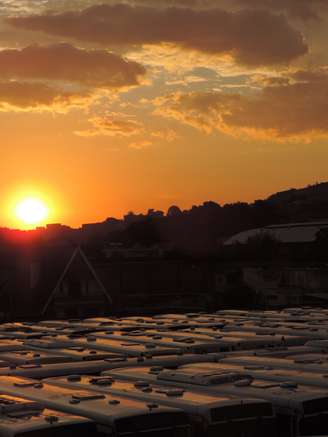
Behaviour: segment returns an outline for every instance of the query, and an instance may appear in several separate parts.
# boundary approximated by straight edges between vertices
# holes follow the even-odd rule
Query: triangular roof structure
[[[42,309],[41,314],[45,315],[52,301],[60,289],[60,287],[67,273],[71,267],[73,263],[77,258],[77,257],[81,257],[82,260],[91,274],[94,278],[98,285],[100,289],[106,297],[109,303],[112,304],[113,302],[111,297],[98,275],[80,246],[78,246],[74,251],[59,278],[55,286]]]

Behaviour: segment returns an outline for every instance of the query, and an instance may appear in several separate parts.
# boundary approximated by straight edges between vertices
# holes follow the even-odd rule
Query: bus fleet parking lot
[[[328,308],[291,308],[280,311],[250,311],[224,310],[213,313],[167,314],[150,317],[98,318],[79,320],[47,320],[39,322],[14,322],[0,325],[0,436],[41,437],[79,436],[146,437],[264,437],[324,436],[328,434]]]

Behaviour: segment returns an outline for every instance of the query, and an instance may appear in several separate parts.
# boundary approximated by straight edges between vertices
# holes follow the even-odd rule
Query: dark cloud
[[[269,86],[264,87],[262,91],[255,95],[250,96],[217,92],[183,94],[179,93],[157,99],[156,103],[158,107],[156,112],[166,116],[174,118],[209,133],[216,130],[235,135],[246,134],[253,137],[283,140],[294,139],[309,141],[319,136],[328,136],[328,73],[323,70],[320,75],[316,72],[306,71],[293,74],[288,84]]]
[[[50,110],[58,112],[65,112],[70,108],[76,106],[80,106],[86,103],[90,97],[87,93],[80,93],[60,90],[60,89],[45,84],[11,81],[0,81],[0,111],[37,111]]]
[[[235,3],[243,7],[269,10],[277,12],[280,11],[286,11],[290,17],[295,18],[301,19],[306,21],[312,19],[316,19],[320,18],[321,13],[323,10],[327,10],[327,0],[234,0]]]
[[[318,19],[323,11],[327,9],[327,0],[155,0],[125,0],[124,3],[136,6],[155,6],[159,8],[174,7],[183,7],[197,9],[222,8],[228,10],[234,10],[242,8],[247,9],[263,9],[275,12],[286,12],[290,17],[305,20],[314,19]],[[70,0],[69,3],[65,0],[4,0],[0,2],[0,15],[24,15],[34,13],[45,13],[49,11],[57,11],[57,12],[87,8],[96,4],[95,0]],[[118,0],[102,0],[101,3],[109,5],[114,5],[118,3]]]
[[[144,68],[135,62],[128,61],[117,55],[109,53],[103,50],[94,51],[79,49],[67,44],[59,44],[45,47],[39,46],[30,46],[20,50],[14,49],[4,50],[0,51],[0,78],[40,79],[55,80],[59,80],[77,83],[93,87],[101,87],[116,88],[138,84],[138,77],[145,73]]]
[[[157,4],[163,7],[171,6],[190,7],[199,9],[220,8],[230,10],[236,10],[236,8],[253,9],[260,9],[275,12],[283,12],[287,13],[289,17],[299,19],[306,21],[319,19],[324,11],[327,11],[328,5],[326,0],[157,0]],[[152,0],[129,0],[129,3],[133,4],[146,5],[152,6],[155,2]],[[106,0],[110,3],[115,3],[115,0]]]
[[[103,50],[94,51],[79,49],[67,44],[60,44],[44,47],[35,45],[20,49],[10,49],[0,51],[0,106],[2,110],[11,108],[32,109],[40,110],[47,109],[62,111],[72,106],[85,105],[91,101],[92,95],[101,89],[114,90],[137,84],[139,77],[145,73],[144,67],[137,63],[129,61]]]
[[[9,18],[9,23],[17,27],[28,30],[41,31],[54,35],[73,38],[80,41],[89,42],[111,46],[115,45],[136,46],[151,44],[171,43],[184,49],[195,50],[212,54],[231,54],[237,62],[250,66],[271,65],[287,63],[306,53],[308,49],[301,33],[294,29],[282,15],[276,15],[264,10],[243,10],[235,12],[230,12],[220,9],[203,9],[197,10],[190,8],[158,8],[137,6],[133,7],[126,4],[98,5],[80,11]]]
[[[288,76],[286,77],[290,80],[293,80],[297,82],[310,83],[320,82],[324,84],[327,80],[328,76],[328,67],[318,67],[314,70],[299,70]]]

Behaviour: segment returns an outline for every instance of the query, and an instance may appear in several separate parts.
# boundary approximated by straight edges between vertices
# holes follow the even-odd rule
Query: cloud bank
[[[253,138],[285,141],[290,140],[312,141],[316,138],[328,135],[328,73],[326,68],[319,71],[301,71],[294,73],[283,85],[278,82],[273,86],[266,86],[258,93],[253,95],[231,94],[220,92],[205,92],[177,93],[155,100],[157,106],[156,113],[168,117],[173,118],[208,133],[217,130],[232,135],[246,135]]]
[[[90,50],[80,49],[68,44],[59,44],[45,47],[39,46],[30,46],[20,50],[12,49],[0,51],[0,77],[32,79],[39,79],[60,80],[74,82],[93,87],[117,88],[126,86],[137,85],[139,77],[145,73],[145,69],[141,65],[131,61],[126,60],[119,56],[103,50]]]
[[[82,103],[99,89],[114,90],[137,85],[141,76],[145,75],[145,68],[139,64],[103,50],[90,50],[80,49],[68,44],[59,44],[49,46],[31,46],[21,49],[10,49],[0,51],[0,80],[1,84],[0,105],[3,101],[4,107],[13,106],[25,108],[36,108],[39,104],[43,107],[47,105],[51,106],[71,105],[73,101]]]
[[[71,108],[87,104],[92,97],[86,92],[65,91],[58,88],[41,83],[35,83],[11,81],[0,81],[0,111],[38,111],[51,110],[57,112],[65,112]]]
[[[251,66],[273,65],[287,63],[307,53],[308,49],[301,33],[290,25],[284,16],[273,14],[267,10],[257,9],[242,10],[234,12],[217,8],[211,9],[175,8],[177,7],[158,8],[143,6],[131,6],[127,4],[105,5],[95,6],[82,10],[52,14],[46,14],[14,17],[7,19],[10,24],[26,30],[42,31],[52,35],[71,38],[80,41],[108,46],[120,45],[134,47],[149,44],[158,45],[164,43],[176,45],[185,50],[193,50],[216,55],[230,55],[240,64]]]

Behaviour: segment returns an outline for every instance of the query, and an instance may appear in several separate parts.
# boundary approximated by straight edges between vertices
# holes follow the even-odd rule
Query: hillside
[[[296,189],[294,188],[273,194],[266,200],[278,203],[289,202],[289,203],[298,202],[317,202],[324,201],[328,199],[328,182],[318,183],[319,184],[309,185],[304,188]]]
[[[328,182],[299,189],[292,189],[274,194],[264,200],[257,200],[252,203],[238,202],[231,204],[221,205],[212,201],[207,201],[188,210],[182,210],[177,206],[171,206],[166,213],[151,209],[145,214],[135,214],[131,212],[122,219],[108,219],[101,223],[84,225],[79,229],[72,229],[66,226],[58,225],[51,225],[46,228],[35,231],[24,232],[20,231],[0,230],[0,239],[4,244],[12,242],[22,244],[62,243],[81,244],[100,248],[111,243],[119,244],[123,247],[133,247],[137,246],[148,247],[156,245],[174,251],[189,253],[207,254],[217,250],[220,243],[233,235],[242,231],[274,224],[321,220],[328,219]]]
[[[328,182],[312,185],[299,189],[291,189],[271,195],[267,200],[270,203],[283,212],[286,217],[286,221],[304,221],[325,219],[328,218]]]

